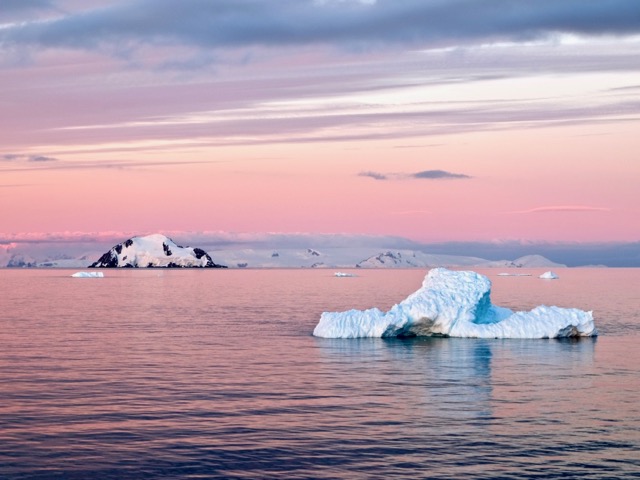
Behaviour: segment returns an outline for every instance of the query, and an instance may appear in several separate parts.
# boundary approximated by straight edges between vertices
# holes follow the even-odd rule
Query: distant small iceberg
[[[544,279],[559,279],[559,276],[555,273],[551,271],[547,271],[539,276],[539,278]]]
[[[71,275],[71,277],[78,278],[103,278],[104,276],[103,272],[87,272],[81,271],[75,273]]]
[[[496,275],[501,276],[512,276],[516,277],[533,276],[529,273],[509,273],[505,272],[503,273],[499,273]]]
[[[335,272],[334,275],[336,277],[356,277],[357,275],[351,273],[341,272]]]

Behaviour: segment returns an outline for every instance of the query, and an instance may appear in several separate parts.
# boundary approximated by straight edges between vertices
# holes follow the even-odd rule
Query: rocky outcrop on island
[[[160,234],[134,237],[114,246],[89,267],[92,268],[223,268],[228,268],[214,262],[209,254],[200,248],[186,247],[179,246],[169,238]]]

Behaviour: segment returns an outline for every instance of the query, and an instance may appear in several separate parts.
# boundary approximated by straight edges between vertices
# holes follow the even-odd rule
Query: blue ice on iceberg
[[[592,313],[574,308],[563,308],[551,306],[539,306],[528,312],[514,312],[509,309],[493,305],[490,300],[491,282],[486,276],[470,271],[453,271],[443,268],[435,268],[428,273],[421,288],[385,313],[376,308],[363,311],[353,310],[342,312],[324,312],[313,332],[315,337],[333,338],[437,336],[478,338],[552,338],[590,336],[597,335]]]

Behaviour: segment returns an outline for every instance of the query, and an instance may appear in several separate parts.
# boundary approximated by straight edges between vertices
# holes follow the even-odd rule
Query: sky
[[[79,238],[122,239],[135,234],[170,231],[179,237],[254,238],[261,235],[340,235],[340,239],[380,237],[425,244],[565,244],[638,244],[640,238],[640,3],[636,0],[538,0],[534,2],[508,0],[152,0],[0,0],[0,250],[26,242],[76,242]]]

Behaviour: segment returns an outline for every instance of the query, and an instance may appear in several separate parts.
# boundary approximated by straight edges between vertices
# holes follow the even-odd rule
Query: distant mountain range
[[[440,266],[451,267],[545,268],[560,268],[566,266],[539,255],[526,255],[513,260],[493,261],[477,257],[426,253],[416,250],[390,250],[373,247],[273,248],[256,249],[248,248],[217,249],[208,251],[195,247],[181,247],[164,235],[156,234],[131,238],[114,246],[105,253],[84,253],[76,258],[70,258],[67,254],[57,258],[36,259],[24,253],[0,256],[0,267],[112,268],[119,267],[217,268],[227,266],[231,268],[428,268]]]
[[[472,266],[479,267],[529,268],[566,267],[566,265],[556,263],[540,255],[530,255],[524,256],[512,261],[507,260],[495,261],[491,261],[476,257],[445,255],[433,255],[414,251],[396,252],[388,251],[370,257],[356,264],[357,268],[395,268],[418,267],[434,267],[439,266],[462,267]]]

